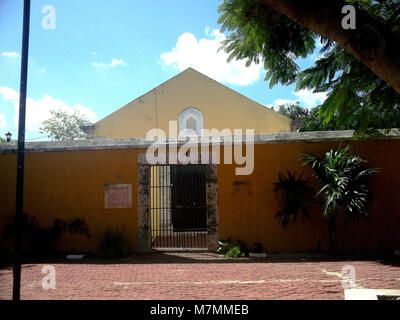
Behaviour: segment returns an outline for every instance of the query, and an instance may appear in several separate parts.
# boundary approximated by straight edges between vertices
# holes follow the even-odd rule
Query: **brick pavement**
[[[170,253],[156,253],[137,255],[127,259],[108,263],[94,260],[86,260],[79,262],[56,261],[38,264],[23,264],[21,298],[26,299],[343,299],[342,276],[342,268],[346,265],[353,265],[356,271],[356,284],[357,288],[390,289],[400,289],[400,266],[372,260],[334,260],[310,258],[226,259],[210,253]],[[0,299],[10,299],[12,290],[12,268],[1,268],[0,273]],[[40,273],[45,264],[54,265],[56,272],[56,290],[44,290],[40,284],[45,274]]]

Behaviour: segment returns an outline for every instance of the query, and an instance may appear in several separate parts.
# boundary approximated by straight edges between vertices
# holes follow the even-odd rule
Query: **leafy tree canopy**
[[[89,121],[85,117],[81,115],[76,111],[72,114],[59,110],[50,110],[51,117],[43,122],[39,132],[46,133],[53,140],[63,141],[64,140],[72,140],[81,139],[86,137],[85,133],[80,129],[81,126],[88,125]]]
[[[318,109],[318,117],[324,124],[333,123],[335,127],[355,127],[357,135],[366,133],[372,129],[380,129],[396,127],[400,127],[400,95],[383,80],[339,44],[296,23],[283,14],[256,0],[224,0],[218,10],[220,14],[219,21],[222,32],[229,31],[227,38],[222,44],[222,48],[229,53],[229,61],[233,59],[245,59],[247,64],[256,63],[263,63],[266,73],[265,81],[269,81],[270,88],[279,83],[283,85],[296,84],[297,90],[304,89],[309,89],[315,92],[328,92],[328,97]],[[346,0],[359,10],[382,23],[393,32],[400,35],[400,0],[384,0],[379,2],[371,0]],[[314,53],[317,41],[321,42],[322,47],[319,51],[320,56],[312,67],[302,70],[297,62],[297,58],[304,58]]]
[[[333,121],[326,123],[320,119],[319,114],[320,107],[319,106],[309,109],[301,107],[299,104],[286,104],[274,108],[274,110],[286,116],[292,120],[292,129],[300,131],[320,131],[345,130],[356,129],[356,125],[355,122],[344,125],[339,126],[337,123],[336,117],[334,114]]]

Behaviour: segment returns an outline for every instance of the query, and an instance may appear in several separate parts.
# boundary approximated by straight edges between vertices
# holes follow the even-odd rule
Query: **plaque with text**
[[[104,203],[105,209],[118,208],[132,208],[132,184],[106,184],[104,188]]]

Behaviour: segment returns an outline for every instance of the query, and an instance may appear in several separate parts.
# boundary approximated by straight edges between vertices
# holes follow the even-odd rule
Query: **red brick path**
[[[314,259],[250,259],[230,260],[208,253],[154,253],[150,254],[138,255],[128,259],[108,264],[94,261],[86,261],[79,263],[46,263],[54,266],[56,270],[56,290],[43,290],[40,283],[45,275],[40,272],[45,264],[24,264],[22,272],[22,286],[21,295],[22,299],[344,299],[341,281],[342,266],[351,265],[356,269],[357,288],[400,289],[400,267],[376,261],[318,261]],[[2,268],[0,272],[0,299],[10,299],[12,287],[12,268]]]

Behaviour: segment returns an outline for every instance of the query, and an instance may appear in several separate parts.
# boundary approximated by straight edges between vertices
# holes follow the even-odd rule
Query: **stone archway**
[[[151,236],[150,187],[150,172],[151,166],[147,161],[145,152],[138,154],[138,189],[138,194],[137,217],[138,221],[137,228],[137,252],[147,252],[151,251]],[[219,236],[218,194],[217,165],[215,164],[208,164],[206,167],[206,191],[207,225],[207,243],[208,251],[215,252],[218,244]]]

